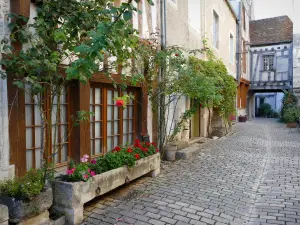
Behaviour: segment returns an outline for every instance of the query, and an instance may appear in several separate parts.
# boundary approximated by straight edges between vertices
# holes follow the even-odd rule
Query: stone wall
[[[8,113],[7,90],[7,83],[5,79],[0,79],[0,180],[14,175],[14,167],[9,165],[9,146],[8,125]],[[9,31],[7,27],[8,21],[8,15],[10,8],[10,0],[0,0],[0,40],[4,39],[9,37]]]

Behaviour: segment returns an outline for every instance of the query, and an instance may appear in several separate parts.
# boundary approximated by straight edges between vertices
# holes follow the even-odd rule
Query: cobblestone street
[[[282,124],[272,119],[258,119],[245,123],[240,123],[235,126],[233,135],[218,140],[205,146],[193,159],[178,161],[174,163],[163,163],[162,173],[156,179],[145,177],[102,197],[97,199],[85,206],[85,221],[81,224],[99,224],[103,225],[114,224],[120,225],[124,224],[143,225],[152,224],[159,225],[170,224],[183,225],[187,224],[202,225],[210,224],[215,225],[237,225],[276,224],[289,225],[300,224],[300,133],[288,129]]]

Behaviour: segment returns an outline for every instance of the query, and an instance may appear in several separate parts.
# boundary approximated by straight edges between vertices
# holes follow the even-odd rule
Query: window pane
[[[114,109],[114,120],[118,119],[119,118],[118,114],[119,110],[117,106],[115,106]]]
[[[33,118],[32,120],[33,115],[32,110],[32,106],[30,105],[26,105],[25,110],[26,122],[26,126],[34,125],[32,124],[33,122]]]
[[[133,120],[129,120],[129,132],[133,132]]]
[[[107,137],[107,150],[108,152],[112,150],[113,146],[112,148],[112,137]]]
[[[95,106],[95,120],[97,121],[101,120],[101,110],[100,106]]]
[[[95,136],[96,138],[101,136],[101,128],[100,124],[102,124],[100,122],[96,122],[95,125]]]
[[[91,88],[90,89],[90,104],[93,104],[93,100],[94,96],[93,95],[93,90],[95,89]]]
[[[43,139],[43,134],[40,132],[42,132],[42,128],[40,127],[36,127],[35,130],[35,146],[36,148],[40,148],[41,147],[42,137]]]
[[[130,134],[128,135],[129,139],[128,141],[130,145],[131,144],[133,143],[133,134]]]
[[[60,122],[63,123],[67,123],[67,106],[65,105],[61,105],[60,108]]]
[[[35,151],[35,155],[36,169],[41,168],[41,149],[36,149]]]
[[[41,125],[42,122],[40,121],[42,121],[41,114],[39,107],[36,105],[34,106],[35,114],[35,125]]]
[[[96,104],[100,104],[101,102],[101,89],[99,88],[95,88],[95,102]]]
[[[25,87],[26,91],[25,92],[25,103],[32,103],[32,99],[30,93],[29,94],[28,90],[30,87],[31,86],[26,84]]]
[[[94,155],[94,146],[93,146],[94,144],[94,140],[91,140],[90,143],[90,151],[91,149],[90,154],[93,155]]]
[[[100,154],[101,152],[101,139],[96,139],[95,142],[95,154]]]
[[[54,148],[54,145],[52,150],[54,155],[54,162],[55,164],[59,163],[58,157],[59,155],[58,154],[60,153],[58,153],[60,149],[60,146],[55,146]]]
[[[125,135],[127,134],[123,135],[123,145],[126,145],[127,143],[127,135]]]
[[[68,138],[68,132],[67,125],[61,125],[61,143],[67,142]]]
[[[56,126],[52,126],[52,143],[53,145],[57,145],[58,143],[58,127]]]
[[[52,124],[56,124],[57,120],[56,115],[57,117],[57,105],[53,105],[52,108]]]
[[[33,154],[32,150],[26,150],[26,170],[28,171],[32,168],[33,164]]]
[[[113,101],[112,90],[108,90],[107,93],[107,103],[109,104],[113,104]]]
[[[133,118],[133,106],[130,106],[129,109],[129,118]]]
[[[92,114],[90,114],[90,121],[94,121],[94,115]],[[93,106],[90,106],[90,112],[93,112]]]
[[[26,148],[29,149],[27,148],[31,148],[33,147],[32,138],[32,130],[34,129],[30,128],[26,128]]]
[[[124,119],[128,118],[128,107],[130,106],[128,106],[124,109],[123,110],[123,117]]]
[[[107,122],[107,135],[112,135],[112,122]]]
[[[68,144],[64,144],[61,152],[61,162],[66,162],[67,161],[68,151]]]
[[[113,111],[112,113],[113,106],[107,106],[107,120],[112,120],[112,115]]]
[[[67,103],[67,93],[65,88],[62,88],[61,92],[60,101],[62,104]]]
[[[118,93],[118,91],[114,91],[114,98],[119,96]]]
[[[118,136],[115,136],[114,139],[114,146],[118,146],[119,145]]]
[[[119,132],[118,121],[114,121],[114,134],[118,134]]]
[[[126,133],[128,129],[128,120],[123,120],[123,133]]]

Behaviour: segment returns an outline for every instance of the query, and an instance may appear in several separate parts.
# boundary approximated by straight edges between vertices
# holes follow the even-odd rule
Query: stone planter
[[[57,180],[53,182],[54,198],[54,202],[53,209],[65,215],[67,224],[78,224],[82,222],[83,218],[83,205],[96,197],[104,194],[122,185],[146,174],[149,174],[153,177],[157,176],[160,171],[160,154],[159,153],[137,161],[136,165],[131,168],[125,166],[94,176],[90,181],[84,182],[66,182]]]
[[[293,123],[289,123],[285,124],[287,125],[287,128],[297,128],[297,123],[295,122]]]
[[[168,161],[175,161],[176,159],[176,153],[178,149],[177,145],[175,144],[169,144],[164,147],[165,155],[165,160]]]
[[[48,210],[51,206],[53,201],[53,196],[52,189],[48,188],[28,202],[21,201],[11,197],[0,196],[0,204],[7,206],[9,211],[9,222],[19,224],[41,224],[45,223],[49,221],[49,214]]]

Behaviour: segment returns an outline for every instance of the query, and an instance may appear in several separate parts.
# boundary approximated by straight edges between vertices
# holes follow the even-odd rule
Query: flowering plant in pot
[[[32,169],[26,173],[24,177],[16,178],[0,182],[0,204],[8,206],[9,212],[9,223],[26,223],[30,224],[33,217],[37,217],[41,214],[45,215],[38,220],[40,223],[46,222],[49,218],[49,213],[47,210],[51,207],[53,199],[52,189],[46,186],[43,178],[44,172],[40,169],[36,170]]]
[[[116,106],[126,108],[126,106],[130,101],[130,100],[134,98],[134,96],[130,95],[123,95],[122,97],[118,97],[114,98],[115,104]]]
[[[285,110],[283,117],[283,121],[286,123],[288,128],[297,128],[297,120],[299,119],[300,115],[300,109],[298,107],[294,106],[292,107],[290,107],[286,109]]]

